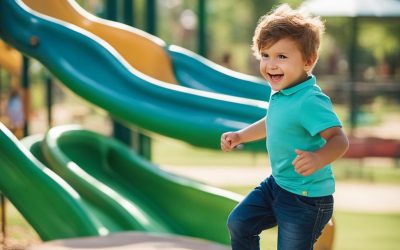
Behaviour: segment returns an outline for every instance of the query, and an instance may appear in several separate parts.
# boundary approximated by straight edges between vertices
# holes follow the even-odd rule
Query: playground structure
[[[22,64],[22,55],[16,50],[4,42],[5,41],[0,40],[0,68],[3,69],[8,72],[10,80],[10,87],[17,87],[19,83],[21,74]],[[2,93],[1,89],[0,91],[0,95]],[[3,102],[2,105],[4,105]]]
[[[14,13],[18,18],[7,18],[6,7],[2,19],[2,36],[5,41],[12,41],[14,46],[25,54],[35,57],[44,65],[66,86],[78,95],[113,114],[118,119],[129,124],[134,124],[146,130],[181,140],[197,146],[218,148],[220,134],[225,131],[239,129],[264,115],[268,103],[261,101],[204,91],[167,83],[157,80],[146,75],[129,66],[111,46],[92,34],[75,26],[30,11],[23,3],[12,5],[6,2],[5,5],[18,6]],[[264,143],[258,143],[259,149],[265,149]],[[183,117],[182,113],[189,114]],[[30,44],[34,40],[36,44]]]
[[[350,147],[348,151],[343,157],[350,158],[361,159],[367,157],[380,157],[393,158],[398,160],[400,157],[400,141],[393,139],[384,139],[375,137],[371,137],[361,138],[352,137],[349,139],[350,143]]]
[[[219,148],[219,137],[222,132],[239,129],[262,117],[269,104],[264,101],[269,94],[268,88],[258,79],[227,70],[177,46],[166,46],[160,39],[125,25],[99,19],[87,13],[72,1],[20,1],[6,0],[0,4],[0,37],[22,52],[37,59],[76,94],[111,113],[126,124],[134,124],[146,130],[181,140],[197,146],[212,148]],[[0,158],[8,172],[0,182],[0,187],[44,240],[60,239],[92,235],[103,235],[113,232],[128,230],[169,233],[192,236],[226,244],[229,240],[225,226],[226,215],[241,198],[236,195],[168,174],[140,158],[130,151],[108,138],[75,128],[69,130],[58,128],[49,131],[45,138],[33,137],[24,140],[29,152],[3,127],[1,137],[3,149]],[[112,43],[118,31],[124,39],[118,42],[129,41],[136,45]],[[264,149],[263,143],[249,145],[248,150]],[[26,192],[24,185],[33,185],[28,190],[33,193],[30,198],[18,192]],[[10,181],[21,184],[21,189],[9,189]],[[160,70],[154,71],[154,57],[162,58],[156,62]],[[55,209],[45,204],[49,201],[61,209]],[[49,215],[48,219],[42,218],[43,210]],[[68,218],[69,226],[59,218]],[[27,203],[34,203],[34,207],[25,207]],[[89,152],[83,153],[81,148],[86,148]],[[180,205],[175,199],[182,200]],[[121,48],[133,48],[125,51]],[[22,169],[17,172],[11,169]],[[131,59],[127,55],[135,55]],[[139,178],[134,173],[144,177]]]
[[[0,40],[0,67],[3,68],[11,74],[12,76],[19,77],[21,72],[22,58],[21,54],[10,46]]]
[[[229,239],[225,226],[225,218],[240,199],[238,195],[166,173],[140,157],[123,145],[111,139],[93,132],[68,127],[52,128],[43,139],[36,136],[28,137],[23,140],[24,146],[2,125],[1,130],[2,148],[1,159],[7,167],[2,172],[1,187],[4,192],[35,229],[44,241],[82,236],[106,235],[110,233],[129,230],[186,235],[210,240],[227,244]]]
[[[176,84],[195,89],[264,101],[269,99],[270,90],[265,81],[259,78],[239,73],[222,67],[183,48],[173,45],[167,46],[163,40],[150,34],[130,26],[96,17],[82,9],[78,4],[72,1],[55,1],[41,0],[37,1],[27,0],[22,1],[32,9],[41,13],[84,29],[95,35],[112,46],[125,61],[132,67],[145,75],[166,83]]]

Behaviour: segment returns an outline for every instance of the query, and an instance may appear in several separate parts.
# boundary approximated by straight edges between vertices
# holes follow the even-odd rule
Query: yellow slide
[[[142,78],[154,79],[164,83],[170,83],[193,89],[249,99],[253,99],[265,102],[269,100],[270,92],[270,88],[264,80],[258,77],[248,75],[228,69],[190,51],[178,46],[166,44],[162,39],[130,26],[120,23],[99,18],[89,13],[82,8],[73,0],[22,0],[29,8],[41,14],[66,22],[67,26],[70,24],[79,27],[105,41],[103,45],[107,47],[112,51],[116,51],[115,56],[132,69],[132,73]]]
[[[0,68],[3,68],[9,72],[10,72],[13,77],[18,77],[20,76],[22,61],[22,55],[16,50],[11,47],[1,40],[0,41]]]
[[[164,51],[165,43],[160,39],[133,27],[119,23],[101,19],[89,13],[79,6],[75,1],[61,0],[22,0],[28,7],[38,12],[51,17],[73,24],[94,34],[108,43],[124,58],[126,62],[139,71],[146,75],[165,82],[177,84],[177,82],[174,76],[171,62],[166,52]]]

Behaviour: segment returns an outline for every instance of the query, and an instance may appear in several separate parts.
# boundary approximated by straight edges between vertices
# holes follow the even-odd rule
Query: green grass
[[[363,213],[341,211],[335,211],[334,214],[336,227],[334,247],[335,250],[394,250],[399,249],[400,243],[400,235],[399,231],[400,225],[400,211],[396,214]],[[269,249],[276,249],[277,239],[277,231],[275,227],[273,229],[264,231],[261,235],[261,248],[266,250]],[[247,194],[251,188],[247,187],[227,187],[226,189],[243,194]]]
[[[335,245],[335,249],[342,250],[392,250],[399,249],[400,245],[400,235],[399,231],[400,223],[400,213],[396,214],[376,214],[358,213],[342,212],[340,211],[335,213],[337,234]]]
[[[394,250],[399,249],[400,243],[399,226],[400,228],[400,214],[374,214],[346,212],[339,211],[334,213],[336,226],[334,245],[334,250]],[[275,228],[265,231],[261,235],[261,249],[276,249],[277,239],[277,229]]]

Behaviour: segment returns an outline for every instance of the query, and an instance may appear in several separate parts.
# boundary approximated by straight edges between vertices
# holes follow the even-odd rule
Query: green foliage
[[[379,19],[373,22],[372,20],[361,25],[359,41],[360,46],[365,49],[366,52],[370,52],[378,63],[383,63],[388,56],[393,53],[400,51],[399,45],[400,39],[400,35],[391,31],[398,27],[399,23],[395,24],[391,24]]]
[[[292,8],[297,8],[305,1],[303,0],[287,0],[285,1],[279,0],[280,3],[285,3],[289,4]]]

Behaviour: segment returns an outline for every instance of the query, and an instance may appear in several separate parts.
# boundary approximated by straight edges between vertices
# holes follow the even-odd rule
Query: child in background
[[[261,18],[255,32],[253,39],[253,50],[260,63],[260,72],[269,83],[272,89],[269,108],[264,118],[241,130],[222,134],[221,139],[221,147],[224,152],[234,149],[239,144],[265,138],[272,170],[272,174],[246,196],[244,200],[235,207],[228,218],[228,226],[233,250],[259,249],[259,235],[263,230],[278,226],[278,250],[307,250],[312,249],[323,228],[331,218],[333,210],[333,195],[335,184],[331,163],[343,155],[348,148],[348,141],[342,129],[342,125],[334,111],[330,100],[317,85],[315,76],[311,73],[318,59],[318,50],[324,26],[320,19],[290,8],[287,4],[283,4]]]
[[[22,138],[23,134],[23,129],[25,121],[24,113],[23,104],[22,98],[19,92],[18,88],[14,87],[11,90],[9,98],[7,105],[7,114],[9,118],[9,127],[10,129],[14,134],[17,138]]]

